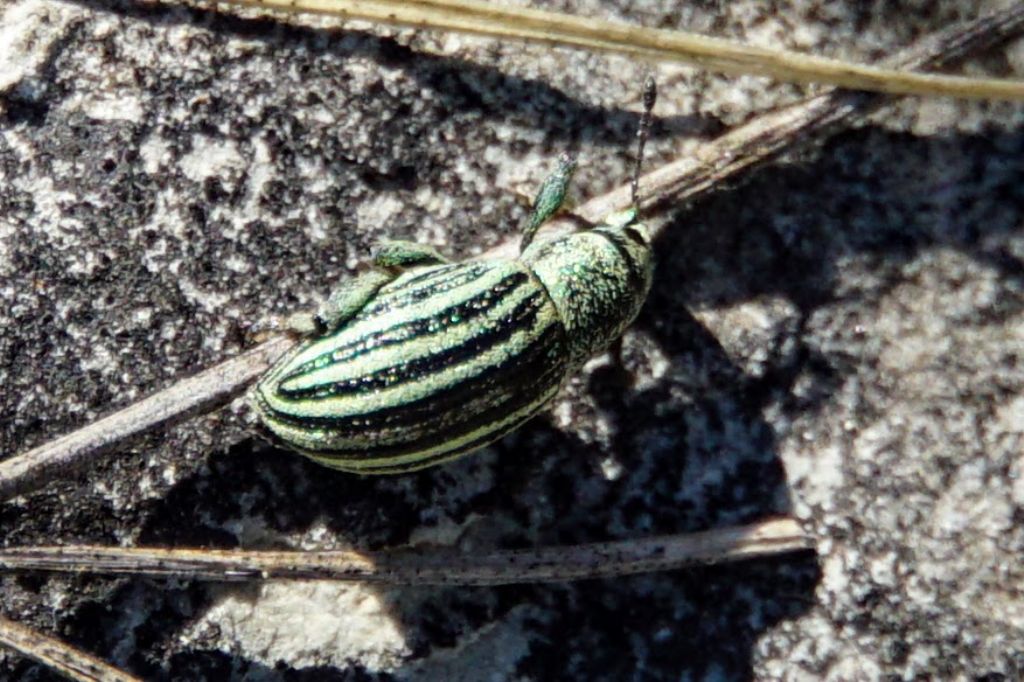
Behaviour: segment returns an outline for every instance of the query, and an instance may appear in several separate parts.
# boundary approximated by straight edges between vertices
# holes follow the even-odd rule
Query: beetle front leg
[[[558,211],[565,200],[569,183],[577,167],[577,161],[574,155],[566,153],[560,157],[555,171],[544,180],[533,202],[533,209],[520,243],[520,254],[524,251],[532,241],[539,227]]]

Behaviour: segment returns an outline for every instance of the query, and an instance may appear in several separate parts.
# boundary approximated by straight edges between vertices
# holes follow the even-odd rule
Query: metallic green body
[[[648,76],[643,91],[644,112],[638,131],[638,150],[632,185],[633,208],[608,217],[600,227],[534,243],[539,227],[562,206],[577,160],[564,154],[538,192],[522,236],[519,258],[451,264],[432,247],[406,242],[387,242],[375,253],[375,269],[339,285],[313,318],[294,325],[312,336],[279,361],[256,385],[249,400],[270,439],[332,468],[366,474],[399,473],[433,465],[467,454],[505,435],[541,410],[555,395],[568,375],[595,353],[607,347],[637,315],[650,287],[652,274],[650,238],[637,216],[640,163],[656,95],[655,82]]]
[[[305,341],[281,360],[257,383],[250,401],[272,439],[331,468],[367,474],[406,472],[446,461],[478,449],[515,429],[549,403],[570,373],[617,337],[638,313],[651,283],[651,257],[646,231],[630,210],[595,229],[532,244],[517,259],[413,266],[369,295],[355,314],[322,335]],[[352,299],[341,302],[347,311]]]

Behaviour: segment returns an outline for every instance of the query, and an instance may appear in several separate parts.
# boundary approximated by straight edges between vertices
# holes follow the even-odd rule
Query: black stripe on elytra
[[[558,322],[547,326],[532,343],[515,356],[507,358],[506,362],[488,366],[479,373],[443,390],[406,403],[384,407],[374,411],[340,416],[305,416],[279,410],[271,406],[260,396],[261,405],[269,420],[298,427],[331,430],[338,437],[349,437],[380,429],[410,427],[425,423],[452,410],[458,410],[478,398],[489,396],[494,387],[506,387],[530,396],[524,389],[531,377],[543,376],[556,369],[559,374],[558,382],[565,369],[564,330]]]
[[[368,393],[406,383],[413,383],[456,364],[471,361],[512,337],[519,330],[532,327],[545,301],[541,292],[534,292],[517,304],[500,325],[493,327],[481,325],[478,333],[453,346],[445,347],[439,352],[403,360],[398,364],[382,368],[372,373],[337,382],[325,383],[302,388],[287,389],[282,384],[277,392],[281,399],[290,401],[317,400]],[[440,329],[451,330],[472,322],[463,316],[456,323],[447,315],[435,315],[429,320],[437,323]],[[474,298],[478,306],[488,309],[493,307],[493,289]],[[454,307],[452,315],[461,313],[462,305],[472,305],[468,302]],[[524,273],[516,273],[520,283],[527,278]]]
[[[387,328],[354,339],[349,343],[335,347],[309,360],[282,377],[280,381],[292,380],[313,371],[356,359],[365,354],[428,334],[434,334],[475,318],[489,311],[528,280],[528,275],[522,272],[514,272],[480,293],[448,307],[432,312],[427,316],[404,321]],[[282,398],[292,397],[292,392],[282,390],[280,394]],[[458,318],[460,323],[451,323],[452,318]],[[344,329],[337,334],[344,335]]]
[[[399,286],[380,293],[354,317],[352,321],[368,319],[385,312],[401,309],[477,280],[493,269],[494,265],[485,263],[455,264],[439,267],[405,281]]]
[[[436,454],[409,462],[397,463],[393,465],[382,464],[378,466],[354,469],[358,473],[367,475],[397,473],[414,468],[422,468],[469,453],[496,441],[515,430],[524,423],[536,415],[539,409],[524,415],[522,417],[501,430],[485,433],[480,437],[457,448]],[[332,458],[333,453],[316,453],[316,456],[326,460]],[[358,461],[358,457],[344,455],[344,461]],[[376,454],[375,458],[379,458],[381,454]]]
[[[432,429],[418,434],[415,439],[386,445],[308,451],[318,457],[333,458],[355,462],[362,460],[386,457],[397,457],[431,449],[469,433],[489,424],[495,424],[503,418],[524,408],[544,392],[561,382],[562,373],[551,367],[546,373],[536,376],[535,381],[528,387],[505,395],[502,400],[475,414],[466,409],[464,418],[453,422],[431,422]],[[461,446],[433,455],[429,459],[397,465],[393,468],[407,467],[411,464],[417,466],[436,459],[442,459],[483,446],[509,432],[537,413],[544,405],[538,405],[536,409],[500,429],[485,431],[477,438]]]
[[[412,461],[399,463],[390,466],[383,463],[377,466],[361,468],[352,468],[359,473],[370,475],[376,474],[397,473],[414,468],[423,468],[442,461],[449,460],[483,447],[501,438],[516,429],[537,414],[537,410],[524,415],[519,419],[499,431],[494,431],[485,433],[476,439],[456,448]],[[374,452],[372,457],[360,457],[349,454],[329,452],[314,452],[315,456],[325,460],[337,458],[343,462],[357,462],[361,459],[378,459],[382,456],[380,452]]]

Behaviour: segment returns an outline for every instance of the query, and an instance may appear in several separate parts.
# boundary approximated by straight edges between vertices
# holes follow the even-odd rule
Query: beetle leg
[[[361,310],[384,285],[394,280],[403,269],[420,265],[431,265],[447,263],[447,259],[431,246],[405,241],[385,241],[380,244],[373,258],[374,269],[363,273],[338,285],[314,315],[302,314],[292,316],[288,321],[289,329],[301,334],[319,336],[332,333]]]
[[[574,155],[566,153],[560,157],[556,168],[552,174],[548,176],[542,184],[533,202],[533,210],[522,236],[520,244],[520,254],[528,247],[540,226],[559,210],[566,197],[568,185],[577,166],[577,161]]]
[[[296,330],[317,335],[323,335],[331,333],[359,312],[376,294],[384,285],[395,279],[396,274],[382,270],[370,270],[342,283],[335,288],[313,317],[311,329],[298,329]]]
[[[389,269],[403,269],[415,266],[428,265],[438,265],[448,263],[448,259],[431,246],[409,241],[385,241],[378,246],[373,261],[376,266]]]

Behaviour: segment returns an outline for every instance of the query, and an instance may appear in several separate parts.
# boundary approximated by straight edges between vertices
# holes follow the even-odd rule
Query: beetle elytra
[[[337,287],[316,315],[313,334],[271,368],[254,388],[249,401],[272,439],[329,467],[363,474],[399,473],[431,466],[477,450],[520,426],[552,399],[571,372],[618,337],[638,313],[651,285],[652,269],[650,238],[638,215],[635,179],[632,208],[614,214],[592,229],[533,243],[534,232],[561,207],[576,162],[566,155],[538,191],[517,259],[449,263],[433,248],[409,242],[387,242],[374,257],[375,269]],[[638,173],[655,94],[654,80],[647,79],[636,164]]]

